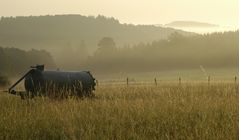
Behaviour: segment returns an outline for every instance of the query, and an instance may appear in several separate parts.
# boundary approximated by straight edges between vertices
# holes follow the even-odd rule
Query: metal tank
[[[13,88],[25,78],[25,82],[24,82],[26,93],[32,97],[39,96],[61,97],[77,96],[79,97],[88,96],[92,96],[95,89],[95,80],[89,71],[76,72],[58,71],[45,71],[44,69],[44,65],[38,65],[30,68],[32,69],[28,72],[21,78],[12,86],[10,87],[8,92],[12,94],[17,94],[17,93]],[[20,95],[22,96],[21,93],[20,91]]]

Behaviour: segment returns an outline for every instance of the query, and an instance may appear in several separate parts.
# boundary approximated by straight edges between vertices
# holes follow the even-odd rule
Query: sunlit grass
[[[131,85],[127,86],[99,86],[96,91],[96,97],[92,99],[79,99],[53,100],[46,98],[38,98],[28,101],[24,101],[17,97],[0,93],[0,139],[105,139],[197,139],[239,139],[239,87],[231,83],[214,83],[209,85],[206,83],[184,83],[180,85],[176,83],[161,83],[157,86],[149,85],[145,86],[141,85],[135,86]]]

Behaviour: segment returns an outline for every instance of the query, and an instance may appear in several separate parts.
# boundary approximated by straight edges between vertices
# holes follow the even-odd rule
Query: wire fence
[[[127,77],[123,79],[119,79],[103,80],[96,80],[96,86],[107,85],[127,85],[125,86],[134,85],[153,85],[157,86],[161,84],[178,84],[193,83],[202,83],[210,85],[210,84],[217,83],[224,83],[235,84],[239,83],[237,76],[228,79],[222,80],[215,80],[210,76],[208,76],[207,79],[203,80],[192,80],[184,79],[181,77],[175,78],[175,80],[162,80],[157,78],[153,78],[150,80],[137,80],[133,78],[129,78]]]
[[[217,79],[216,81],[216,77],[208,76],[207,79],[201,80],[190,80],[185,78],[179,77],[174,78],[174,80],[163,80],[159,78],[153,78],[146,80],[141,80],[133,78],[125,77],[127,78],[116,79],[112,79],[104,80],[102,79],[94,81],[96,82],[96,87],[105,86],[158,86],[167,84],[176,85],[196,84],[200,83],[201,84],[206,84],[210,85],[222,83],[232,84],[239,85],[238,77],[236,76],[227,78],[223,80],[224,79],[219,80]],[[0,85],[0,92],[6,91],[7,87],[6,86],[2,87]],[[16,89],[19,90],[23,90],[25,86],[21,85]]]

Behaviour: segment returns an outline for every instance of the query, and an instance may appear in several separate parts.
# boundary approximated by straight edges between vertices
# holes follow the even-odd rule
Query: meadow
[[[136,140],[147,139],[200,139],[204,140],[223,139],[221,140],[239,139],[239,84],[231,82],[214,82],[209,84],[205,82],[187,82],[180,84],[176,82],[167,82],[156,85],[116,85],[99,85],[96,90],[94,98],[77,99],[54,100],[46,98],[36,98],[32,100],[21,100],[20,97],[9,95],[5,93],[0,93],[0,139],[18,139],[16,140],[27,139],[41,140],[50,139],[69,139],[76,140],[80,139],[84,140],[93,139],[101,140],[124,139],[132,139]]]

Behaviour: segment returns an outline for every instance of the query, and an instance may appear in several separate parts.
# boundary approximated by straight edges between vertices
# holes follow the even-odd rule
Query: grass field
[[[47,98],[38,98],[28,101],[4,93],[0,93],[0,139],[35,139],[33,140],[42,139],[42,140],[49,139],[81,139],[85,140],[90,139],[100,139],[104,140],[111,139],[187,139],[228,139],[239,139],[239,86],[233,83],[221,83],[206,84],[208,83],[184,83],[180,85],[175,83],[161,83],[156,86],[151,85],[125,86],[99,86],[96,91],[96,97],[92,99],[83,99],[51,100]]]

